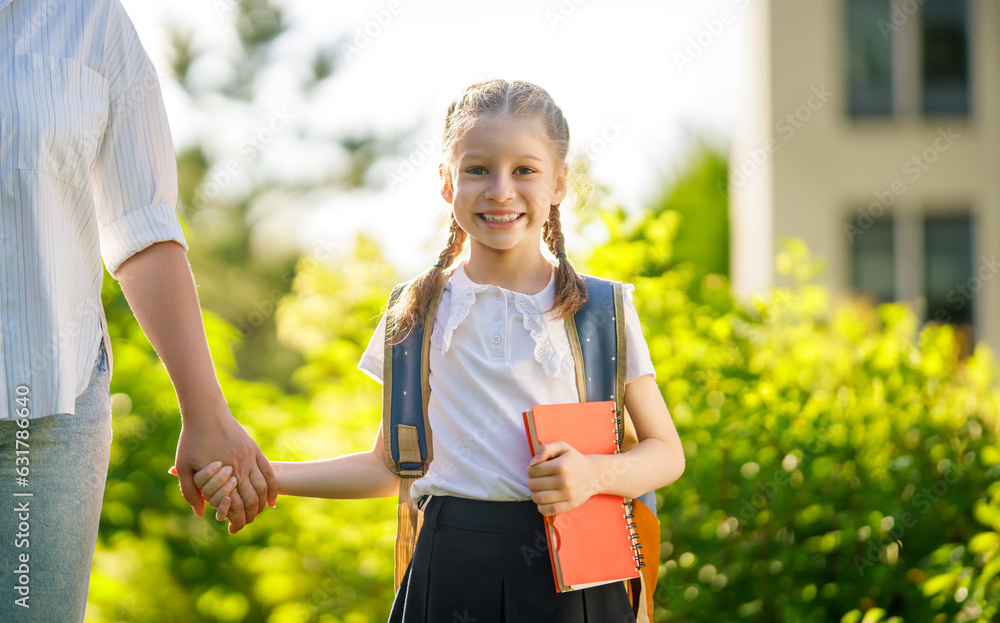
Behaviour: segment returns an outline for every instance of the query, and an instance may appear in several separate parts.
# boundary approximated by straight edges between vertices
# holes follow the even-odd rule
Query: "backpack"
[[[422,518],[409,492],[413,481],[425,475],[433,458],[432,431],[428,420],[430,335],[443,289],[443,284],[432,298],[424,314],[424,322],[414,325],[405,337],[393,344],[387,333],[384,353],[382,438],[386,463],[400,478],[395,551],[395,588],[399,587],[409,565]],[[623,425],[622,451],[629,449],[637,443],[636,434],[624,408],[626,345],[624,319],[624,299],[622,284],[582,274],[589,299],[576,314],[565,321],[574,358],[576,381],[579,392],[588,401],[614,400]],[[659,565],[660,529],[656,514],[654,492],[649,492],[632,501],[632,517],[640,549],[636,556],[643,568],[640,577],[626,583],[638,622],[652,621],[653,598]],[[389,301],[390,307],[407,284],[395,286]]]

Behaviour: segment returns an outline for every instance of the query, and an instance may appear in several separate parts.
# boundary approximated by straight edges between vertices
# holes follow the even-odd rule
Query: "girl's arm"
[[[374,446],[371,450],[322,460],[299,462],[271,462],[278,480],[279,494],[308,497],[339,499],[349,499],[396,496],[399,489],[399,477],[386,466],[381,433],[379,429]]]
[[[681,443],[665,403],[652,375],[644,375],[635,379],[626,386],[625,405],[635,427],[639,443],[627,452],[611,455],[583,455],[564,442],[545,444],[531,461],[528,470],[528,486],[542,515],[552,515],[570,510],[580,505],[593,495],[603,493],[632,498],[673,483],[684,471],[685,461]]]
[[[390,470],[385,462],[381,433],[379,429],[372,450],[322,460],[299,462],[271,462],[278,481],[278,493],[286,495],[340,499],[350,499],[393,496],[399,492],[399,477]],[[230,478],[231,469],[216,461],[197,473],[195,479],[205,497],[213,508],[218,508],[216,518],[221,521],[225,520],[230,508],[231,501],[228,495],[235,480]]]

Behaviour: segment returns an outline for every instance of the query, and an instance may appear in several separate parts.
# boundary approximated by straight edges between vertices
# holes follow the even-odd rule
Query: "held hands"
[[[231,508],[226,509],[230,517],[229,532],[234,534],[250,523],[263,508],[265,503],[274,506],[278,490],[277,480],[269,463],[260,450],[235,419],[228,412],[218,418],[193,418],[183,426],[178,444],[174,473],[179,478],[182,495],[191,506],[196,515],[201,516],[204,511],[204,499],[213,499],[212,495],[203,496],[194,475],[216,457],[223,457],[226,462],[232,465],[231,476],[236,480],[236,489],[230,500]]]
[[[527,467],[528,483],[532,500],[537,504],[539,512],[543,515],[549,516],[569,511],[587,501],[590,497],[598,492],[596,486],[596,466],[594,457],[582,454],[565,442],[557,442],[542,445]]]
[[[208,465],[194,475],[194,483],[200,490],[203,497],[213,509],[218,509],[215,518],[219,521],[225,521],[232,502],[231,495],[237,488],[237,478],[232,475],[233,469],[230,465],[223,466],[219,460]],[[177,475],[176,467],[171,467],[170,474]]]

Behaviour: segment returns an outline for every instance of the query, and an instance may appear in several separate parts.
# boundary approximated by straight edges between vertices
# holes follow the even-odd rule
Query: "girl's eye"
[[[467,169],[467,173],[474,175],[482,175],[486,173],[486,168],[479,166],[474,166]]]
[[[528,175],[534,173],[535,171],[529,167],[525,166],[521,166],[516,169],[514,173],[521,175]]]

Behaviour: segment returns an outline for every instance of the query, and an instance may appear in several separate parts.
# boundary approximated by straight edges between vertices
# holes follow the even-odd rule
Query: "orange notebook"
[[[630,507],[621,496],[601,494],[591,496],[584,504],[568,512],[545,517],[547,539],[558,592],[565,592],[638,577],[642,565],[630,512]],[[621,425],[612,401],[547,405],[536,405],[523,414],[527,434],[533,457],[541,445],[563,440],[582,454],[613,454],[619,451]]]

